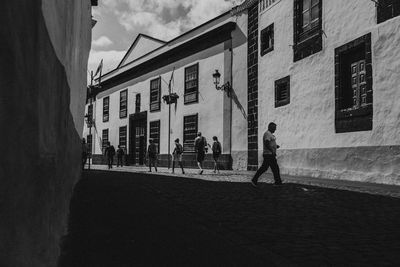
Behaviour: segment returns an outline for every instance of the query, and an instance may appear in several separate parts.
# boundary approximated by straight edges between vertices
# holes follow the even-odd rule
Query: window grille
[[[161,79],[160,77],[156,79],[150,81],[150,110],[151,112],[156,111],[160,111],[161,105]]]
[[[196,64],[189,67],[185,68],[185,88],[184,103],[186,104],[191,103],[198,102],[198,64]]]
[[[183,139],[183,143],[184,151],[194,152],[194,141],[197,135],[198,129],[198,116],[197,114],[195,115],[185,116],[184,119]]]

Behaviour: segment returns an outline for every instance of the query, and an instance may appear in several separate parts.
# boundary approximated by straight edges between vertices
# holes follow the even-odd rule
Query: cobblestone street
[[[288,182],[280,188],[264,182],[256,190],[248,183],[230,181],[222,173],[219,180],[200,180],[190,174],[186,177],[148,174],[137,172],[112,172],[97,170],[85,172],[83,178],[77,186],[71,206],[71,215],[68,236],[64,239],[61,266],[400,266],[400,199],[393,197]]]

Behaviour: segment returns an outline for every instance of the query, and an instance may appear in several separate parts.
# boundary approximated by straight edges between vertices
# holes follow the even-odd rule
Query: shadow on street
[[[248,183],[213,182],[187,178],[131,173],[96,171],[85,171],[81,181],[76,185],[71,207],[68,235],[63,239],[60,266],[290,266],[355,266],[400,266],[400,199],[338,190],[293,184],[285,184],[281,188],[261,183],[257,190]]]

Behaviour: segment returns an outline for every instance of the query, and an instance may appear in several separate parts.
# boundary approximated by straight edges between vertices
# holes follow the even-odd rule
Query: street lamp
[[[212,74],[216,90],[221,90],[226,92],[228,96],[230,96],[231,86],[229,82],[229,81],[224,84],[221,86],[219,86],[220,82],[220,79],[221,75],[218,70],[215,70],[215,73]]]

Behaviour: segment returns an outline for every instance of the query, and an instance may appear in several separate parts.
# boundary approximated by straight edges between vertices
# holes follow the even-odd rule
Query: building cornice
[[[146,74],[150,72],[168,65],[182,59],[199,52],[223,42],[227,40],[231,39],[231,32],[236,28],[236,23],[231,21],[230,21],[214,29],[196,37],[169,50],[140,64],[133,66],[129,69],[114,76],[109,78],[101,83],[101,88],[95,94],[105,91],[118,85]]]

